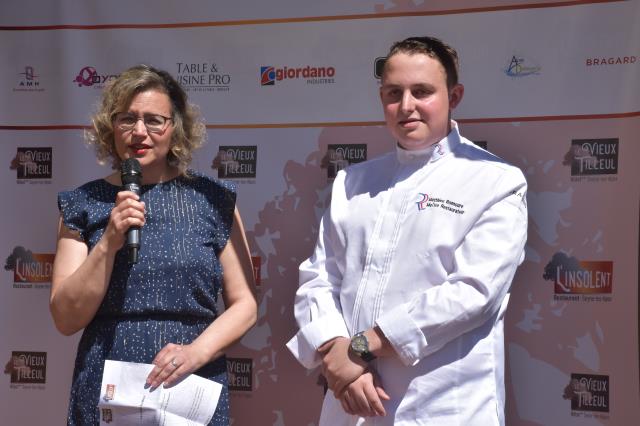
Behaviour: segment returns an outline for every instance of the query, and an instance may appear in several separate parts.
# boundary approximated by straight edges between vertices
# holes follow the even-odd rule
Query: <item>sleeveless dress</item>
[[[230,183],[222,182],[190,170],[187,177],[181,176],[164,183],[141,186],[141,198],[146,208],[146,223],[142,228],[138,264],[128,264],[126,248],[117,252],[107,292],[94,318],[84,331],[78,346],[72,383],[67,425],[98,425],[100,420],[97,406],[105,359],[151,364],[156,354],[168,343],[189,344],[218,316],[216,305],[223,273],[218,257],[230,235],[236,196],[235,189]],[[58,193],[58,204],[64,224],[70,229],[78,231],[91,251],[105,230],[119,188],[100,178],[74,190]],[[226,361],[222,356],[194,373],[220,383],[223,388],[216,411],[209,425],[228,425],[229,402]]]

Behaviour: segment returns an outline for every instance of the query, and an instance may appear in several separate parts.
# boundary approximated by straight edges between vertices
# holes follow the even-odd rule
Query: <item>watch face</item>
[[[351,347],[353,351],[359,354],[363,353],[368,351],[368,342],[365,336],[361,335],[356,335],[352,338],[351,343]]]

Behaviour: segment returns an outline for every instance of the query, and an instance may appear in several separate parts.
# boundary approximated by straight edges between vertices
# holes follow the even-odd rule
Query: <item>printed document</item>
[[[183,425],[196,426],[209,424],[217,405],[222,387],[219,383],[191,374],[172,387],[166,388],[162,385],[154,389],[146,385],[146,378],[153,368],[153,364],[144,364],[106,360],[104,370],[98,407],[100,411],[100,425],[117,426],[160,425],[164,426]]]

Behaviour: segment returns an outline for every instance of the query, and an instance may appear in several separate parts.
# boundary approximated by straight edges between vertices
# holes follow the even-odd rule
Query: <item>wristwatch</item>
[[[366,337],[363,332],[359,332],[352,337],[350,343],[350,348],[352,352],[366,362],[370,362],[376,358],[369,350],[369,343]]]

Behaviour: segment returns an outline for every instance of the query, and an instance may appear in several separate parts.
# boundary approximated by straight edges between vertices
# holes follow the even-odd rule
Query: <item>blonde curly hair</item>
[[[169,152],[167,156],[167,161],[169,165],[177,167],[184,175],[192,159],[192,152],[203,144],[206,137],[206,127],[202,121],[197,106],[188,103],[186,94],[182,88],[168,72],[146,65],[137,65],[126,70],[115,79],[109,82],[103,92],[101,102],[98,107],[98,111],[91,117],[92,128],[85,132],[86,142],[95,149],[98,160],[102,165],[109,161],[114,169],[118,169],[122,160],[118,156],[115,146],[113,120],[118,113],[126,111],[136,95],[147,90],[157,90],[165,94],[169,97],[172,107],[171,117],[174,128]]]

